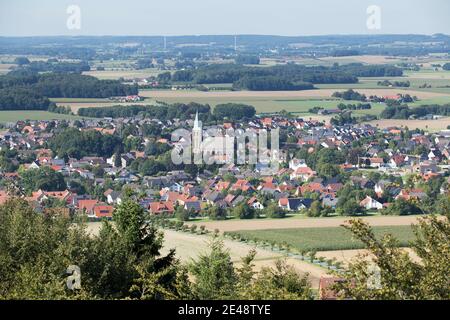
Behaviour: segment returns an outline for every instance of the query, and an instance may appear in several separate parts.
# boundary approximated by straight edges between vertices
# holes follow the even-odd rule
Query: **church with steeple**
[[[200,121],[198,119],[198,112],[197,110],[192,131],[192,149],[194,156],[201,153],[202,135],[202,125]]]

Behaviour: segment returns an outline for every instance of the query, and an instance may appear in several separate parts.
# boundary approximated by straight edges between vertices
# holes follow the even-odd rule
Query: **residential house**
[[[359,205],[367,210],[379,210],[383,209],[383,204],[369,196],[365,196],[367,197],[361,201],[360,201]]]

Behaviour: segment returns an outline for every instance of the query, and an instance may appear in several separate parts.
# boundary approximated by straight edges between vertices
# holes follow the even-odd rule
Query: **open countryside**
[[[0,300],[249,300],[449,300],[450,292],[448,267],[450,259],[450,36],[444,33],[428,34],[367,33],[360,35],[279,36],[265,35],[123,36],[4,36],[0,37],[0,285]],[[67,282],[68,267],[82,274],[81,287]],[[368,288],[374,268],[380,275],[381,289]],[[122,20],[113,23],[122,30],[130,25],[124,22],[131,12],[121,10]],[[175,19],[158,32],[168,34]],[[86,22],[80,32],[93,33]],[[131,34],[149,32],[144,27]],[[265,134],[279,140],[264,140]],[[246,156],[238,162],[237,154]]]

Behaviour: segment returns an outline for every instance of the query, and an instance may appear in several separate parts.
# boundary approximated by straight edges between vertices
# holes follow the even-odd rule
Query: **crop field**
[[[438,131],[446,129],[450,124],[450,117],[447,117],[434,120],[415,120],[393,119],[387,119],[371,121],[370,124],[377,127],[382,128],[396,127],[400,127],[412,129],[416,128],[425,130],[430,131]]]
[[[352,249],[350,250],[339,250],[321,251],[317,252],[317,257],[322,257],[326,259],[333,259],[340,262],[345,266],[357,257],[363,255],[367,255],[368,251],[364,249]],[[421,260],[414,251],[410,248],[402,248],[410,257],[414,261],[418,262]],[[369,254],[366,259],[373,257]]]
[[[111,102],[110,100],[101,98],[50,98],[51,101],[57,103],[57,104],[68,103],[94,103]]]
[[[289,229],[248,230],[244,231],[239,231],[233,232],[249,239],[255,239],[269,242],[286,243],[298,250],[318,250],[316,251],[358,249],[364,248],[363,243],[353,238],[351,233],[342,227],[334,227],[332,228],[311,228]],[[373,228],[375,235],[379,238],[386,234],[390,234],[399,240],[399,246],[408,246],[409,241],[413,239],[414,235],[411,226],[385,226]]]
[[[295,91],[247,91],[205,92],[194,90],[144,90],[140,91],[140,96],[149,97],[156,99],[181,98],[188,100],[190,99],[207,98],[224,99],[261,98],[272,99],[295,98],[300,98],[307,99],[316,98],[329,99],[339,88],[333,89],[319,89]],[[415,95],[420,99],[424,99],[445,96],[447,95],[442,93],[427,92],[411,90],[406,90],[402,88],[376,88],[372,89],[363,89],[358,91],[368,96],[373,95],[382,96],[400,94],[406,94]]]
[[[299,64],[310,66],[330,66],[335,63],[344,64],[354,63],[373,64],[390,64],[397,63],[405,59],[400,57],[379,56],[369,55],[362,55],[360,56],[354,56],[332,57],[315,58],[311,57],[295,57],[284,60],[280,59],[275,59],[271,58],[261,59],[261,65],[266,66],[270,66],[278,64],[283,64],[288,61],[292,61]],[[303,47],[302,43],[295,46],[298,47]]]
[[[23,120],[52,120],[69,119],[67,120],[76,119],[81,119],[80,117],[76,116],[63,114],[53,113],[45,111],[0,111],[0,123],[11,122],[15,122]]]
[[[345,101],[332,98],[332,94],[337,91],[356,87],[353,85],[345,85],[345,87],[339,86],[325,88],[314,90],[292,91],[220,91],[202,92],[194,90],[144,90],[140,91],[140,95],[151,98],[158,101],[163,101],[169,103],[182,103],[195,102],[209,104],[213,107],[218,104],[231,102],[249,104],[254,106],[258,113],[266,113],[284,110],[295,113],[307,113],[310,108],[318,106],[327,109],[331,109],[336,108],[339,103],[358,103],[358,101]],[[367,80],[364,86],[373,88],[362,88],[357,91],[369,95],[376,95],[381,96],[390,95],[394,95],[398,93],[414,95],[421,100],[417,104],[433,102],[434,98],[440,101],[450,101],[450,95],[443,93],[414,90],[408,90],[392,88],[375,88]],[[373,104],[373,109],[369,110],[361,110],[354,113],[358,114],[371,114],[378,115],[384,108],[384,104]]]
[[[11,67],[15,66],[15,64],[4,63],[0,63],[0,75],[5,74],[9,72]]]
[[[382,56],[374,55],[362,55],[358,56],[354,56],[332,57],[328,57],[320,58],[319,60],[327,62],[331,64],[335,63],[344,64],[354,63],[373,64],[391,64],[398,63],[402,60],[397,57]]]
[[[121,105],[121,106],[138,105],[153,105],[156,101],[152,101],[148,100],[149,101],[143,101],[134,103],[124,103],[107,101],[103,102],[75,102],[69,101],[65,102],[61,102],[55,103],[59,106],[63,106],[70,107],[73,113],[76,114],[80,108],[97,107],[105,107]]]
[[[126,79],[141,78],[146,78],[152,76],[156,76],[161,72],[156,69],[144,69],[140,70],[130,69],[114,69],[112,70],[108,70],[100,71],[96,70],[88,71],[83,72],[84,75],[88,75],[93,76],[99,79],[103,79],[112,80],[122,78]]]

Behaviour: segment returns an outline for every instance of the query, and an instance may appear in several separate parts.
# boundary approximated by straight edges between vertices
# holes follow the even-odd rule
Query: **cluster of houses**
[[[75,159],[61,159],[53,156],[53,152],[45,147],[45,142],[57,133],[59,122],[49,130],[50,121],[36,121],[9,123],[0,133],[0,150],[16,150],[20,159],[33,159],[27,163],[21,165],[21,170],[30,170],[47,166],[62,174],[67,182],[66,190],[56,191],[35,190],[22,196],[40,210],[45,211],[47,200],[52,197],[64,204],[67,213],[82,212],[92,219],[108,218],[112,216],[115,205],[120,204],[123,198],[123,186],[139,194],[139,203],[152,214],[171,214],[180,206],[192,212],[201,213],[203,209],[212,206],[231,209],[244,202],[256,210],[264,210],[268,200],[277,203],[280,208],[294,212],[310,207],[313,201],[311,195],[315,193],[324,207],[335,209],[339,199],[339,192],[344,186],[338,177],[325,179],[309,166],[305,160],[289,157],[287,150],[282,150],[280,170],[267,177],[255,166],[224,164],[215,172],[205,170],[194,175],[181,171],[160,172],[157,176],[144,176],[131,169],[131,165],[136,159],[148,157],[143,150],[150,141],[143,133],[142,126],[151,123],[165,129],[173,129],[183,126],[192,126],[192,120],[177,120],[163,121],[136,116],[132,118],[71,120],[67,124],[83,130],[96,130],[104,134],[116,134],[125,125],[133,124],[138,130],[138,135],[142,140],[143,148],[107,158],[92,156]],[[355,141],[364,139],[366,152],[353,163],[336,163],[345,173],[369,168],[373,171],[399,177],[408,174],[415,174],[425,181],[438,176],[446,176],[450,155],[450,131],[429,134],[413,133],[406,139],[401,136],[402,129],[390,128],[381,130],[369,125],[362,125],[335,127],[318,122],[277,116],[273,117],[256,117],[244,126],[256,129],[271,128],[281,128],[287,130],[290,137],[289,148],[309,147],[309,151],[313,152],[319,148],[335,148],[339,150],[350,148]],[[360,202],[360,206],[368,210],[380,210],[389,205],[381,200],[387,192],[393,199],[420,200],[427,196],[423,189],[401,187],[388,180],[373,181],[363,174],[350,176],[350,183],[372,190],[376,196],[368,196]],[[102,195],[77,194],[70,185],[73,176],[87,180],[104,191]],[[8,172],[4,170],[0,172],[3,188],[0,192],[0,204],[10,197],[5,186],[6,181],[18,182],[20,178],[18,172]],[[225,129],[242,125],[225,122],[217,127]],[[93,172],[94,167],[102,167],[104,175],[100,177]],[[157,141],[175,147],[168,139],[157,137]],[[420,155],[413,152],[419,146],[424,150]],[[397,142],[402,142],[402,148],[392,147]],[[444,188],[441,192],[449,192]]]

